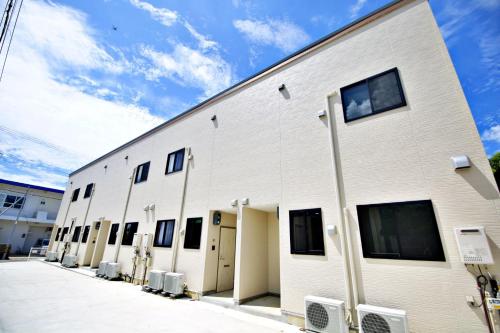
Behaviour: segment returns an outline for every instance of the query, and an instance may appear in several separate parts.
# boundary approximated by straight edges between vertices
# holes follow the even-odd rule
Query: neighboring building
[[[64,191],[40,186],[0,179],[0,244],[11,244],[11,254],[27,254],[32,246],[41,246],[43,241],[50,239],[54,223],[60,206]]]
[[[186,273],[188,290],[202,294],[233,289],[234,302],[240,303],[263,294],[281,295],[281,313],[290,316],[304,316],[304,296],[309,294],[342,300],[407,310],[411,332],[483,332],[486,326],[482,309],[469,306],[465,296],[473,295],[480,304],[475,276],[462,264],[454,234],[455,227],[485,226],[497,265],[488,265],[488,271],[500,278],[500,199],[482,144],[448,52],[427,0],[398,0],[305,48],[70,174],[62,208],[65,213],[58,216],[59,235],[71,233],[69,254],[78,254],[79,265],[97,266],[101,260],[120,261],[123,273],[132,274],[133,233],[155,234],[151,268]],[[454,169],[451,157],[466,154],[472,165],[464,169]],[[53,238],[52,249],[60,252],[65,247]],[[348,260],[348,245],[352,243],[352,257]],[[348,226],[350,233],[341,233]]]

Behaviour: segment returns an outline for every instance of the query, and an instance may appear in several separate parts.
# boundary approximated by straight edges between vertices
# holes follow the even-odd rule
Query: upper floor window
[[[24,202],[25,198],[21,196],[9,195],[8,194],[5,198],[3,205],[3,207],[6,207],[19,209],[23,207]]]
[[[135,179],[134,183],[138,183],[146,181],[148,177],[150,162],[148,162],[138,166],[136,172]]]
[[[108,244],[112,245],[116,243],[117,233],[119,228],[119,224],[117,223],[113,224],[112,223],[110,230],[108,241]]]
[[[94,185],[95,184],[91,183],[87,185],[84,193],[84,197],[82,198],[86,199],[84,198],[89,198],[91,195]]]
[[[431,200],[419,201],[364,205],[358,205],[357,208],[363,253],[363,257],[370,258],[401,259],[413,260],[446,261]]]
[[[134,234],[137,232],[138,228],[138,222],[129,222],[131,223],[126,223],[124,227],[124,231],[121,244],[124,245],[132,245],[133,241]]]
[[[78,188],[74,190],[72,196],[72,202],[73,202],[77,201],[79,194],[80,188]]]
[[[406,101],[403,92],[397,68],[378,74],[340,89],[345,122],[348,122],[374,114],[394,109],[406,105]]]
[[[177,151],[173,152],[168,155],[167,162],[166,170],[165,174],[173,173],[174,172],[181,171],[183,168],[183,164],[185,152],[185,148],[184,148]]]
[[[201,217],[197,218],[188,218],[187,221],[185,233],[184,246],[185,249],[200,249],[201,236],[202,230],[202,218]]]
[[[290,230],[291,254],[317,255],[325,255],[324,247],[323,230],[321,208],[316,209],[295,210],[289,211],[290,222]]]
[[[154,244],[155,247],[171,247],[172,245],[173,235],[175,223],[175,220],[171,219],[172,220],[161,220],[157,221],[156,229],[155,233]]]

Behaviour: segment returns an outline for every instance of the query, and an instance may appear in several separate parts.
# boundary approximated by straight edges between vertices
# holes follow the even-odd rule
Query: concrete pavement
[[[276,321],[259,317],[207,303],[185,299],[173,300],[140,291],[140,287],[126,283],[106,281],[90,277],[34,260],[27,262],[0,262],[0,332],[10,333],[27,332],[177,332],[207,332],[222,333],[226,332],[251,333],[300,332],[297,327]]]

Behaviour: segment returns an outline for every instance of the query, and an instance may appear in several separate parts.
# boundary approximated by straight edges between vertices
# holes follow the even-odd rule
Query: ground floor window
[[[63,241],[64,241],[64,238],[67,233],[68,233],[69,229],[68,227],[64,227],[62,231],[62,234],[60,240]]]
[[[189,249],[199,249],[200,247],[201,236],[202,228],[202,218],[200,217],[198,218],[188,218],[186,227],[184,243],[184,248]]]
[[[60,234],[61,232],[61,228],[58,228],[57,231],[55,239],[55,241],[59,241]]]
[[[109,238],[108,240],[108,244],[112,245],[116,243],[117,233],[119,228],[119,224],[117,222],[116,224],[112,224],[110,230]]]
[[[81,226],[77,226],[76,228],[75,226],[74,232],[72,238],[72,242],[78,242],[78,241],[80,234],[81,230]]]
[[[134,234],[137,232],[138,228],[138,222],[130,222],[125,224],[125,226],[121,244],[124,245],[132,245],[133,241]]]
[[[291,254],[317,255],[325,255],[324,247],[323,228],[321,210],[322,209],[318,208],[316,209],[295,210],[289,211],[290,223],[290,230]]]
[[[431,200],[418,201],[365,205],[358,205],[357,210],[364,258],[370,258],[401,259],[412,260],[446,261]]]
[[[85,226],[82,238],[82,243],[86,243],[89,235],[90,230],[90,226],[86,225],[88,226]]]
[[[155,233],[154,244],[155,247],[171,247],[172,245],[173,235],[175,223],[174,219],[169,220],[161,220],[157,221],[156,229]]]

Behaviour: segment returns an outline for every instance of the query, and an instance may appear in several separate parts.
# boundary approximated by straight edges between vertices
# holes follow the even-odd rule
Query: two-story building
[[[360,303],[405,310],[411,332],[484,332],[487,324],[481,307],[468,304],[465,296],[473,296],[479,306],[481,302],[475,274],[465,266],[457,244],[455,227],[485,227],[495,264],[484,265],[492,275],[500,276],[500,199],[481,141],[446,47],[427,0],[398,0],[336,31],[71,173],[57,224],[61,231],[54,235],[51,249],[61,251],[62,234],[72,234],[69,253],[78,255],[79,265],[97,267],[102,260],[121,263],[123,274],[133,273],[133,234],[154,234],[151,267],[137,267],[138,276],[153,269],[185,273],[189,291],[203,295],[224,291],[237,305],[267,294],[279,297],[279,309],[284,316],[304,316],[304,296],[311,294],[346,301],[346,311],[356,322],[355,306]]]
[[[24,254],[28,253],[31,247],[41,246],[43,241],[50,239],[55,220],[59,210],[64,191],[62,190],[17,182],[3,179],[0,179],[0,244],[10,244],[11,249],[10,252],[14,254]]]

